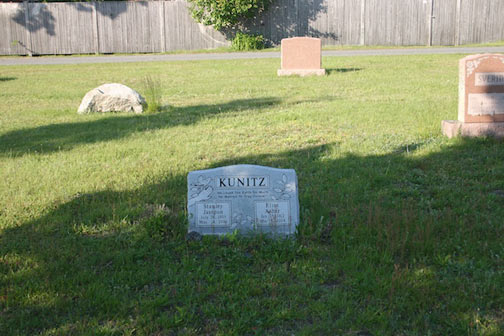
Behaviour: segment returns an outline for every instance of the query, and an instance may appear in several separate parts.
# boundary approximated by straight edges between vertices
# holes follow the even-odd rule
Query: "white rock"
[[[145,105],[146,105],[145,99],[136,91],[124,85],[116,83],[102,85],[88,92],[84,97],[77,112],[79,114],[84,114],[96,112],[104,113],[105,112],[133,112],[137,114],[142,113]]]

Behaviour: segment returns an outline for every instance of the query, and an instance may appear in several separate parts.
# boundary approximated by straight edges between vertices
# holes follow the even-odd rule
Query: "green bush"
[[[231,47],[233,50],[240,51],[257,50],[262,49],[265,47],[263,35],[253,35],[245,33],[238,32],[232,41]]]
[[[206,25],[212,25],[216,29],[220,30],[220,29],[237,25],[240,21],[248,18],[252,18],[261,12],[267,9],[272,0],[235,0],[231,1],[215,0],[188,0],[192,16],[195,20]]]

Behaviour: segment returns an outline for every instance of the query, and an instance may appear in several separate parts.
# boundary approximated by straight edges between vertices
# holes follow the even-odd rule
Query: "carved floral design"
[[[188,206],[194,205],[196,202],[208,200],[213,192],[213,187],[209,184],[211,184],[212,180],[211,178],[205,178],[204,176],[200,175],[198,178],[197,182],[191,183],[190,188],[190,196],[188,202]]]
[[[277,180],[273,190],[278,194],[273,196],[272,197],[273,200],[287,200],[291,198],[290,194],[294,192],[295,190],[295,186],[293,182],[288,183],[286,174],[282,174],[282,180]]]
[[[251,216],[247,216],[242,213],[243,212],[234,212],[232,218],[232,224],[231,229],[233,229],[237,227],[238,226],[252,226],[253,222],[253,218]]]
[[[482,61],[489,58],[489,56],[485,56],[471,61],[466,62],[467,73],[467,77],[469,77],[475,71]],[[504,58],[500,58],[503,62],[504,64]]]
[[[467,77],[469,77],[479,65],[480,64],[482,59],[475,59],[477,60],[469,61],[466,63],[467,71]]]

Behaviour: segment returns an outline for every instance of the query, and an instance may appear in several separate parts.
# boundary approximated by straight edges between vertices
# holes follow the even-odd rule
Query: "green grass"
[[[276,77],[279,59],[0,67],[0,313],[0,335],[396,335],[502,335],[504,331],[504,196],[504,142],[491,139],[447,139],[440,134],[441,119],[457,119],[458,60],[462,55],[395,56],[323,59],[327,77]],[[206,236],[201,242],[185,240],[186,178],[188,171],[241,163],[296,169],[299,179],[301,222],[296,240],[271,241],[266,237],[220,239]],[[162,112],[137,116],[128,114],[76,115],[77,108],[86,91],[106,82],[120,82],[142,92],[143,80],[150,75],[161,81]]]

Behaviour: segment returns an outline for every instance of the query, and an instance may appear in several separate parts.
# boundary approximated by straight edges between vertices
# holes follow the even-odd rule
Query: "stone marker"
[[[450,120],[446,120],[442,121],[442,128],[443,134],[451,138],[458,135],[467,136],[489,136],[504,137],[504,55],[498,54],[481,54],[467,56],[459,61],[459,94],[458,121]]]
[[[213,169],[193,171],[188,174],[188,198],[189,232],[196,232],[204,234],[220,235],[233,232],[236,230],[245,235],[262,232],[274,235],[291,235],[295,233],[299,220],[299,208],[297,178],[294,169],[280,169],[254,165],[233,165]]]
[[[281,69],[277,71],[278,76],[301,75],[299,76],[318,75],[325,75],[325,69],[321,69],[321,41],[319,38],[301,37],[281,39]]]
[[[145,99],[136,91],[124,85],[115,83],[102,85],[88,92],[84,97],[77,112],[79,114],[84,114],[96,112],[104,113],[105,112],[133,112],[138,114],[143,112],[144,106],[146,106]]]

